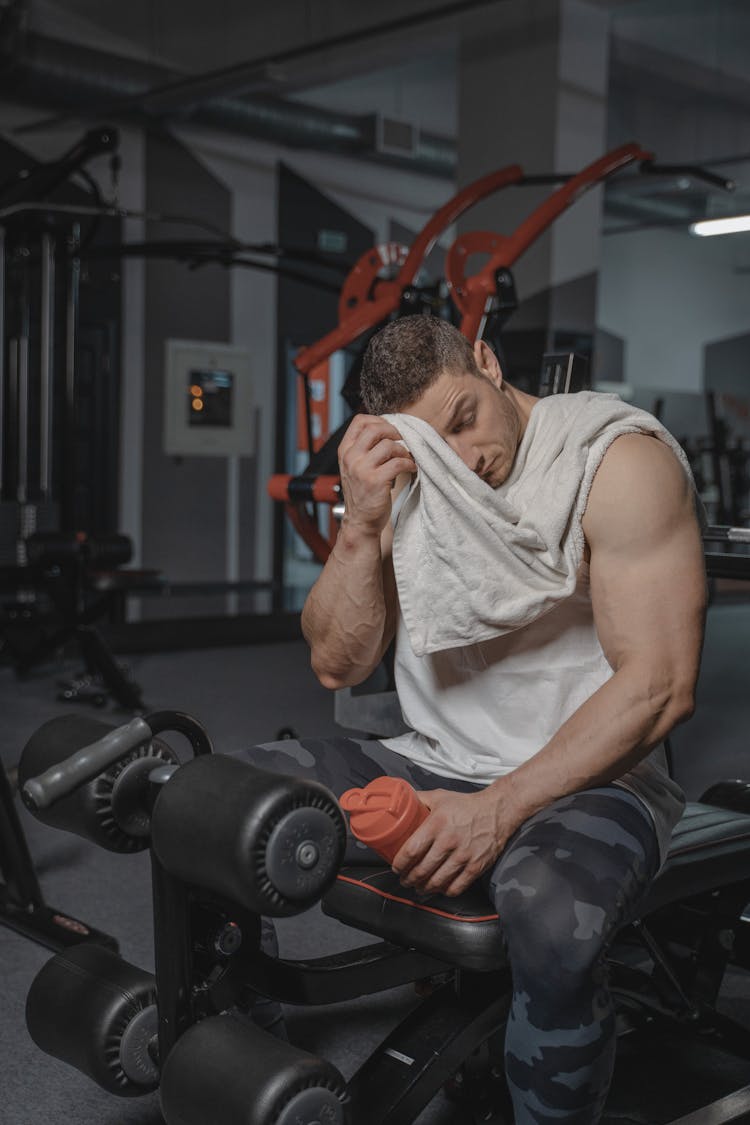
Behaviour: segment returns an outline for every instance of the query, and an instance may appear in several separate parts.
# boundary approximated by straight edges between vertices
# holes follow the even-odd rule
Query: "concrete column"
[[[493,8],[481,35],[473,34],[462,42],[459,69],[459,181],[462,185],[495,168],[518,162],[527,173],[575,172],[606,151],[609,13],[584,0],[507,0]],[[578,200],[530,249],[513,268],[521,307],[508,323],[505,341],[512,362],[515,341],[521,368],[537,364],[543,350],[568,350],[575,338],[591,341],[595,330],[597,275],[600,257],[602,189],[597,187]],[[553,188],[510,187],[473,208],[460,222],[460,231],[488,229],[509,234]]]

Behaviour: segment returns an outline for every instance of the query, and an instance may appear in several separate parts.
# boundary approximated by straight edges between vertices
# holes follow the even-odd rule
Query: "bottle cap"
[[[390,864],[402,845],[429,814],[429,807],[422,802],[411,785],[403,779],[385,776],[375,779],[363,788],[349,789],[339,799],[340,806],[349,814],[350,829],[356,837],[381,855]]]

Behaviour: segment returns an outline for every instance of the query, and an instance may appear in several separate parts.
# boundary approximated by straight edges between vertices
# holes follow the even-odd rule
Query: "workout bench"
[[[162,712],[117,728],[71,715],[41,727],[23,752],[19,777],[23,799],[39,818],[121,852],[151,847],[154,889],[155,975],[122,961],[115,951],[89,943],[61,952],[44,966],[31,986],[27,1006],[28,1029],[40,1048],[76,1067],[115,1095],[136,1096],[158,1088],[166,1125],[409,1125],[441,1087],[462,1100],[461,1120],[497,1125],[511,1121],[503,1075],[497,1067],[510,997],[510,975],[497,934],[498,922],[478,886],[454,900],[437,896],[421,902],[385,867],[340,867],[346,828],[336,800],[322,785],[268,773],[235,758],[215,754],[201,724],[180,713]],[[750,786],[742,782],[719,783],[687,809],[673,836],[668,861],[655,881],[639,918],[619,934],[609,960],[621,1031],[670,1032],[710,1042],[750,1062],[750,1032],[716,1009],[716,999],[728,965],[750,969],[750,932],[742,911],[750,898]],[[294,1004],[324,1004],[372,993],[431,977],[429,993],[347,1082],[331,1063],[273,1037],[242,1015],[257,993]],[[324,912],[379,939],[345,954],[300,961],[273,958],[260,950],[260,917],[298,914],[322,898]],[[183,765],[161,736],[171,730],[187,736],[195,757]]]

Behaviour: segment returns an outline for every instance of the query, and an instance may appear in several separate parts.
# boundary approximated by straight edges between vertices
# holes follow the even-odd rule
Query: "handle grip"
[[[21,790],[21,796],[25,805],[33,812],[49,808],[53,804],[93,778],[132,750],[153,738],[154,733],[148,723],[142,718],[135,718],[130,722],[108,733],[98,740],[80,749],[68,758],[54,765],[38,776],[27,780]]]
[[[703,529],[703,539],[707,542],[713,541],[724,542],[750,543],[750,528],[719,525],[711,525]]]

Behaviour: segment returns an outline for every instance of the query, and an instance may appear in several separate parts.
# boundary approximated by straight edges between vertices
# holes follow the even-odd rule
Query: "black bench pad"
[[[645,915],[660,907],[719,887],[750,880],[750,814],[695,802],[688,804],[673,832],[668,857],[662,869],[652,885],[644,903],[641,915]]]
[[[389,867],[342,867],[333,887],[323,899],[323,911],[343,922],[388,940],[429,954],[461,968],[493,972],[506,964],[503,944],[498,933],[498,917],[479,884],[455,899],[435,894],[424,899],[402,885]],[[668,859],[649,891],[642,916],[661,906],[722,886],[750,879],[750,815],[697,803],[689,804],[673,833]]]
[[[436,894],[421,899],[412,889],[403,887],[389,867],[342,867],[333,886],[324,897],[322,903],[324,912],[351,925],[398,944],[405,945],[463,968],[487,971],[498,969],[507,964],[498,930],[498,917],[483,889],[476,885],[463,894],[453,898]]]

